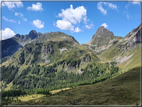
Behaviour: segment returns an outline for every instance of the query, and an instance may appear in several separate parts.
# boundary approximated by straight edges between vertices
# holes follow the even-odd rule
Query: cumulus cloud
[[[64,9],[61,10],[61,13],[58,14],[58,18],[59,17],[63,20],[57,20],[56,23],[56,27],[57,27],[62,30],[70,30],[72,32],[79,32],[82,30],[78,27],[74,27],[77,25],[82,22],[86,24],[88,20],[87,17],[87,11],[84,6],[79,6],[75,8],[73,8],[73,5],[70,5],[70,8]]]
[[[74,32],[78,33],[76,32],[81,32],[82,30],[78,27],[76,27],[74,31]]]
[[[27,21],[27,20],[22,13],[18,12],[15,12],[15,16],[18,16],[22,18],[24,20],[22,21]]]
[[[15,35],[14,31],[9,28],[4,28],[6,29],[2,30],[2,40],[8,39],[14,36]]]
[[[2,1],[2,6],[5,6],[10,9],[18,7],[17,8],[23,7],[23,2],[22,4],[21,0],[20,0],[16,2],[11,1],[13,2],[5,2],[7,1],[3,2]]]
[[[100,2],[97,4],[97,8],[105,15],[107,15],[107,11],[108,10],[104,9],[103,5],[105,5],[112,9],[117,9],[117,5],[107,2]]]
[[[104,26],[106,28],[109,26],[105,23],[104,23],[100,26]]]
[[[70,22],[74,24],[80,23],[82,20],[83,18],[85,21],[86,17],[87,11],[84,7],[85,6],[80,6],[74,9],[72,4],[71,6],[70,4],[70,8],[64,9],[66,10],[62,9],[62,12],[57,15],[62,18],[62,19]]]
[[[56,27],[60,28],[62,30],[68,30],[73,31],[74,27],[73,26],[69,21],[63,20],[57,20],[56,25]]]
[[[95,25],[91,24],[90,25],[86,25],[84,26],[88,29],[90,29]]]
[[[27,10],[38,11],[42,11],[43,10],[42,5],[42,3],[37,2],[36,4],[32,4],[32,6],[31,7],[27,7]]]
[[[9,19],[4,16],[3,15],[3,19],[8,22],[15,23],[16,23],[16,21],[12,19]]]
[[[40,21],[42,20],[37,19],[33,21],[33,25],[38,28],[40,28],[38,29],[44,28],[44,22]]]

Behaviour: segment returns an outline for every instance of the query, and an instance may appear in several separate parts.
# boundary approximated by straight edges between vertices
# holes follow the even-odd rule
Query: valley
[[[11,104],[19,104],[32,105],[36,104],[41,105],[39,104],[48,105],[59,105],[57,104],[64,105],[111,105],[139,105],[140,101],[139,98],[140,100],[140,71],[139,73],[140,68],[138,67],[120,75],[115,78],[107,80],[106,81],[90,85],[86,85],[74,87],[74,88],[63,91],[61,91],[57,93],[46,96],[40,96],[43,94],[39,94],[37,95],[42,97],[38,98],[38,97],[31,99],[27,97],[29,96],[23,96],[23,98],[19,97],[20,101],[16,102],[12,102]],[[27,101],[21,101],[25,98],[29,100]],[[33,96],[35,95],[30,95]]]
[[[27,35],[23,35],[17,34],[13,38],[6,40],[2,41],[2,62],[1,66],[2,72],[2,82],[1,80],[2,88],[2,103],[5,105],[9,104],[12,105],[30,105],[38,104],[55,105],[140,105],[140,85],[141,55],[141,50],[142,24],[141,24],[129,33],[124,38],[116,36],[110,31],[102,26],[95,33],[89,43],[84,44],[80,44],[75,38],[62,32],[54,32],[41,34],[33,30]],[[28,100],[22,100],[28,98]],[[11,53],[11,49],[13,50]]]

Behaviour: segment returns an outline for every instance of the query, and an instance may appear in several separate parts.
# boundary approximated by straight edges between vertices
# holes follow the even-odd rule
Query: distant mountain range
[[[17,34],[12,38],[5,40],[1,41],[2,43],[2,60],[3,62],[1,66],[3,75],[2,78],[3,85],[5,89],[9,87],[13,89],[23,89],[44,88],[48,88],[58,86],[71,84],[75,84],[87,83],[104,80],[115,74],[119,71],[120,72],[124,72],[130,69],[141,65],[139,60],[140,56],[140,48],[141,50],[140,44],[142,43],[141,39],[142,29],[142,24],[137,27],[137,28],[133,30],[124,37],[125,38],[114,36],[113,32],[110,31],[102,26],[101,26],[93,36],[89,43],[85,44],[79,44],[77,40],[71,36],[68,35],[62,32],[54,32],[41,34],[33,30],[27,35],[23,35]]]
[[[135,29],[134,29],[125,36],[127,37],[121,38],[123,37],[114,36],[113,32],[110,31],[102,26],[96,31],[96,35],[95,33],[92,38],[88,44],[89,46],[90,44],[90,49],[93,49],[95,53],[100,53],[105,50],[112,46],[114,44],[115,44],[120,41],[128,41],[127,45],[131,46],[130,47],[137,43],[141,41],[140,34],[140,26],[142,25],[140,25]],[[39,32],[38,33],[34,30],[31,30],[28,35],[23,35],[17,34],[13,37],[9,39],[5,40],[2,40],[2,58],[13,55],[14,53],[18,51],[18,49],[23,47],[24,46],[28,43],[31,43],[33,41],[38,42],[42,42],[46,40],[47,41],[52,38],[53,39],[58,38],[53,35],[59,36],[57,35],[59,34],[60,36],[60,33],[63,34],[65,33],[58,32],[48,33],[43,34]],[[72,38],[78,43],[73,37]],[[129,48],[128,46],[126,47]],[[55,33],[59,33],[57,34]],[[40,39],[37,39],[38,38]]]
[[[16,51],[17,53],[18,49],[23,47],[24,45],[25,47],[25,44],[29,43],[36,38],[37,38],[43,34],[39,33],[38,33],[34,30],[33,30],[27,35],[23,35],[17,34],[13,37],[9,39],[0,41],[2,42],[2,58],[7,57],[13,55]]]

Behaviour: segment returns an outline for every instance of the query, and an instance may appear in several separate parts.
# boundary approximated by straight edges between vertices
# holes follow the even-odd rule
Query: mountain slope
[[[3,40],[1,41],[2,45],[2,58],[6,57],[11,56],[15,53],[21,48],[26,45],[26,44],[31,42],[33,40],[37,38],[43,34],[39,33],[38,33],[34,30],[33,30],[27,35],[23,35],[17,34],[13,37],[9,39],[5,40]]]
[[[61,86],[68,87],[66,86],[70,84],[70,85],[86,83],[91,83],[96,81],[100,81],[108,78],[112,75],[118,72],[118,67],[115,66],[108,63],[100,63],[100,60],[88,47],[80,45],[74,38],[70,36],[60,32],[53,32],[55,33],[44,34],[30,43],[27,44],[15,54],[8,60],[2,64],[3,77],[2,78],[3,86],[5,89],[10,85],[8,84],[12,84],[12,89],[22,89],[45,88],[49,88],[53,87],[56,88]],[[8,74],[11,72],[11,75]]]
[[[139,71],[141,66],[139,62],[141,47],[140,48],[141,40],[141,26],[140,26],[131,32],[124,38],[115,37],[112,32],[109,31],[103,27],[99,28],[93,38],[91,44],[80,45],[73,37],[61,32],[54,32],[42,34],[42,35],[35,38],[31,37],[33,40],[29,39],[24,39],[23,38],[24,42],[19,39],[19,43],[26,43],[22,48],[18,50],[15,54],[2,64],[2,85],[4,94],[2,94],[3,98],[3,102],[7,101],[7,98],[13,100],[13,97],[25,94],[35,94],[39,93],[49,95],[48,100],[44,97],[33,102],[37,104],[39,100],[47,104],[58,104],[56,103],[65,104],[129,104],[139,104],[139,84]],[[57,89],[65,88],[67,87],[73,89],[51,96],[49,91]],[[97,84],[96,85],[78,87],[74,89],[74,87],[87,84]],[[72,100],[64,100],[67,102],[63,103],[62,99],[67,99],[68,94]],[[97,57],[96,53],[101,53]],[[33,30],[32,35],[36,34]],[[30,40],[30,44],[26,41]],[[136,96],[132,93],[134,93],[134,89]],[[133,85],[133,90],[131,90],[132,86]],[[101,99],[105,97],[105,100]],[[118,97],[121,100],[117,100]],[[90,100],[94,98],[96,100]],[[138,84],[136,86],[133,84]],[[125,71],[129,71],[125,73]],[[75,99],[71,97],[75,97]],[[54,99],[54,101],[51,100]]]
[[[36,30],[31,30],[28,35],[23,35],[17,34],[13,37],[15,41],[16,41],[23,46],[24,46],[28,43],[29,43],[35,39],[41,36],[42,34],[39,32],[34,31]]]
[[[135,68],[131,70],[123,74],[122,74],[115,78],[107,80],[106,81],[94,84],[81,86],[75,87],[71,89],[63,91],[60,92],[55,94],[46,96],[42,96],[39,98],[37,98],[25,101],[17,102],[11,102],[12,105],[18,104],[31,105],[36,105],[34,104],[41,105],[65,105],[135,105],[133,106],[141,104],[140,103],[140,72],[140,68]],[[25,96],[21,98],[26,98],[26,96]]]
[[[37,39],[34,41],[32,42],[36,43],[40,43],[50,41],[54,41],[52,42],[59,41],[67,41],[71,42],[75,44],[79,44],[77,40],[74,39],[74,37],[68,35],[62,32],[53,32],[49,33],[45,33]]]
[[[22,45],[20,44],[12,38],[9,39],[0,41],[2,46],[2,55],[1,56],[2,58],[13,55],[14,53],[18,51],[19,48],[22,48]]]
[[[79,45],[79,43],[72,37],[60,32],[54,32],[56,33],[52,33],[44,34],[40,37],[36,39],[30,43],[27,44],[21,49],[13,56],[12,56],[10,60],[11,60],[12,65],[19,66],[23,65],[24,64],[28,65],[38,63],[42,63],[49,64],[49,62],[52,63],[58,61],[61,57],[63,53],[70,49],[75,48],[74,45]],[[52,61],[47,61],[48,59]],[[62,39],[59,39],[60,38]]]
[[[141,62],[140,60],[141,56],[141,46],[142,40],[141,42],[142,35],[141,37],[142,31],[142,25],[140,25],[135,29],[133,30],[121,40],[116,44],[114,45],[110,48],[103,52],[103,53],[99,56],[103,59],[107,61],[117,61],[120,67],[122,67],[123,71],[126,67],[128,69],[138,66],[140,66]]]

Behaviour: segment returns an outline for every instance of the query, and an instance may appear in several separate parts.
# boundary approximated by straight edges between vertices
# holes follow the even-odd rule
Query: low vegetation
[[[139,98],[140,100],[140,73],[139,68],[140,67],[132,69],[131,70],[127,72],[112,79],[111,78],[105,81],[100,82],[95,84],[91,84],[82,86],[73,87],[68,90],[63,90],[59,91],[56,93],[52,94],[51,91],[47,91],[41,90],[46,93],[43,93],[36,91],[36,94],[33,94],[31,90],[31,94],[28,93],[28,95],[26,94],[27,95],[22,94],[19,96],[15,96],[9,93],[9,95],[12,95],[8,98],[11,99],[7,101],[8,97],[4,97],[3,102],[5,104],[9,103],[10,104],[19,104],[32,105],[36,104],[56,105],[98,105],[139,105],[140,103]],[[7,92],[3,92],[3,97],[4,95],[4,93],[7,93],[11,91],[7,91]],[[26,98],[29,100],[21,100],[24,99]],[[16,91],[19,92],[21,93],[21,91]],[[36,99],[35,96],[38,96]],[[15,93],[15,91],[12,92]],[[16,99],[17,97],[17,101]]]

